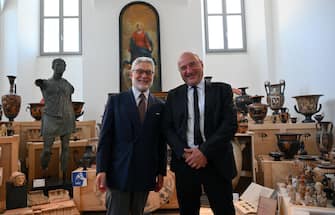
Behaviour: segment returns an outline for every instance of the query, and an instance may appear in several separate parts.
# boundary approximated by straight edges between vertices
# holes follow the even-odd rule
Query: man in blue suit
[[[166,145],[162,137],[161,123],[164,106],[162,102],[156,98],[148,91],[152,85],[154,76],[154,63],[152,59],[147,57],[138,57],[132,64],[131,71],[132,88],[128,91],[110,97],[106,106],[103,118],[97,154],[97,176],[96,181],[98,188],[102,191],[107,190],[107,215],[142,215],[149,191],[154,190],[159,191],[163,184],[163,176],[166,175]]]

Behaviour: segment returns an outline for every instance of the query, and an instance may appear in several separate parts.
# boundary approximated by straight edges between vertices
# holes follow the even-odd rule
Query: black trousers
[[[180,161],[176,166],[175,170],[177,195],[178,199],[180,214],[183,215],[199,215],[200,207],[200,198],[202,194],[202,185],[207,196],[212,210],[215,215],[234,215],[235,211],[232,198],[232,192],[233,192],[231,180],[227,180],[219,174],[213,166],[209,164],[204,168],[197,170],[193,169],[187,165],[184,161]]]

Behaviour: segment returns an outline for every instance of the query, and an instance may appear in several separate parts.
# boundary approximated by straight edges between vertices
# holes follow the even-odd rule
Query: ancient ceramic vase
[[[331,150],[333,145],[333,136],[332,132],[333,128],[333,123],[324,121],[325,122],[320,122],[316,124],[316,142],[319,150],[321,154],[321,158],[324,159],[326,158],[324,154],[328,154]]]
[[[41,120],[43,112],[44,104],[42,103],[28,103],[30,104],[26,107],[26,111],[28,108],[30,111],[31,116],[36,120]]]
[[[74,101],[72,103],[75,115],[76,120],[77,119],[84,114],[84,111],[82,111],[83,105],[86,103],[82,102],[78,102]]]
[[[95,159],[95,154],[93,153],[93,149],[91,145],[89,145],[85,147],[85,151],[81,160],[82,165],[83,169],[83,170],[87,170],[88,167],[92,167],[91,166],[93,163]]]
[[[280,107],[280,112],[279,117],[282,123],[287,123],[289,118],[289,112],[287,108],[283,107],[281,109]]]
[[[10,121],[14,121],[14,118],[17,117],[18,114],[20,110],[21,102],[21,96],[17,95],[16,94],[16,86],[14,83],[16,77],[14,76],[7,76],[9,80],[10,86],[10,93],[2,96],[2,101],[3,111],[5,115],[9,120]]]
[[[324,116],[323,112],[322,114],[317,114],[312,117],[318,122],[318,123],[322,121],[324,117]]]
[[[247,115],[248,113],[248,105],[252,103],[251,97],[247,94],[246,93],[246,89],[249,87],[242,87],[238,89],[242,90],[241,91],[241,95],[236,97],[235,100],[235,104],[238,112],[240,112],[244,115]]]
[[[280,83],[278,84],[270,84],[269,80],[264,83],[265,89],[267,96],[267,103],[269,106],[274,112],[274,114],[278,114],[279,109],[283,106],[284,102],[284,98],[285,82],[284,80],[280,80]]]
[[[252,98],[251,96],[252,102],[252,104],[248,105],[248,109],[250,117],[254,120],[256,124],[262,124],[264,121],[265,116],[266,118],[267,111],[267,107],[269,107],[265,104],[263,104],[262,105],[261,100],[264,96],[253,96]]]
[[[277,138],[277,143],[278,147],[283,154],[284,154],[284,158],[288,159],[292,159],[294,156],[298,151],[300,149],[301,143],[300,139],[302,135],[303,134],[297,133],[289,133],[285,132],[283,133],[279,133],[275,134]]]
[[[300,95],[302,96],[297,96],[291,97],[296,99],[298,105],[298,109],[295,104],[294,107],[297,113],[303,114],[305,117],[305,119],[301,122],[305,123],[316,122],[310,117],[314,114],[320,111],[322,106],[323,105],[319,104],[319,108],[317,108],[319,98],[324,95]]]

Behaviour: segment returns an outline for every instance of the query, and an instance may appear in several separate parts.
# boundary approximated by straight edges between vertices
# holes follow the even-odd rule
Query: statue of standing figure
[[[61,169],[63,173],[63,180],[65,180],[67,168],[69,152],[69,145],[71,133],[75,131],[75,116],[72,104],[72,95],[74,92],[74,88],[67,80],[62,77],[67,65],[64,60],[60,58],[52,60],[52,68],[54,72],[52,77],[48,79],[39,79],[35,80],[36,86],[40,87],[43,97],[45,105],[41,123],[41,135],[43,136],[44,146],[41,155],[41,166],[44,174],[46,173],[51,156],[52,146],[55,140],[55,138],[59,136],[61,141]]]

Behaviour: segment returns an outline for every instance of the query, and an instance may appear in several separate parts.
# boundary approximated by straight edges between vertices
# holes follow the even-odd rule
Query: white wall
[[[166,91],[182,83],[176,68],[177,59],[182,51],[189,50],[196,52],[203,57],[205,64],[205,75],[212,75],[214,81],[226,81],[236,87],[249,86],[248,93],[252,95],[265,95],[264,81],[268,80],[272,83],[278,83],[280,79],[286,79],[285,106],[289,107],[292,114],[297,115],[292,107],[296,102],[290,97],[307,93],[320,93],[325,95],[320,99],[327,120],[335,121],[334,108],[335,104],[333,95],[334,87],[331,83],[332,72],[335,67],[334,55],[335,31],[332,21],[334,17],[335,1],[329,0],[297,0],[293,1],[285,0],[245,0],[247,21],[247,52],[238,54],[204,54],[204,40],[202,30],[202,1],[196,0],[171,0],[167,1],[145,0],[156,8],[160,17],[161,58],[162,74],[162,90]],[[67,63],[67,70],[64,75],[74,86],[76,90],[73,100],[85,100],[85,113],[83,118],[87,120],[94,119],[100,121],[108,93],[119,91],[119,31],[118,20],[121,9],[131,1],[121,0],[83,0],[83,55],[75,57],[64,57]],[[17,72],[17,92],[23,99],[21,111],[16,120],[33,120],[25,110],[26,103],[39,101],[41,97],[39,89],[32,84],[36,78],[46,78],[51,76],[51,62],[54,57],[40,57],[38,52],[39,46],[39,0],[10,0],[0,17],[0,95],[8,93],[9,86],[5,76],[10,72]]]
[[[295,99],[291,98],[293,96],[308,94],[323,94],[319,102],[323,105],[321,111],[325,113],[325,120],[335,121],[335,97],[334,93],[335,89],[334,81],[335,56],[334,52],[335,48],[335,27],[334,23],[335,17],[335,1],[331,0],[308,0],[310,1],[298,0],[293,1],[287,0],[273,0],[274,48],[274,59],[276,72],[275,81],[282,79],[286,79],[286,93],[285,91],[286,100],[285,104],[289,107],[292,114],[298,115],[293,108],[296,103]]]
[[[119,33],[118,19],[122,8],[130,2],[117,0],[113,1],[105,0],[93,1],[95,0],[88,0],[83,9],[84,18],[83,23],[84,50],[83,57],[83,80],[84,86],[91,86],[91,88],[85,87],[83,93],[86,107],[85,118],[91,118],[100,120],[107,97],[108,93],[119,91],[119,43],[118,39]],[[146,1],[154,6],[158,12],[160,21],[162,83],[162,90],[165,91],[174,87],[182,81],[176,69],[176,61],[180,54],[184,50],[191,50],[199,53],[203,53],[201,26],[201,16],[197,15],[201,13],[201,5],[200,1],[192,0],[152,1]]]

